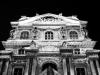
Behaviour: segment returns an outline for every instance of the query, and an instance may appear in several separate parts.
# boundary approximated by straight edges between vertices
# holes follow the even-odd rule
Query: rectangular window
[[[85,75],[85,68],[76,68],[76,75]]]
[[[24,49],[19,49],[19,54],[24,54],[25,50],[24,52]]]
[[[12,75],[23,75],[23,68],[14,68],[14,74]]]

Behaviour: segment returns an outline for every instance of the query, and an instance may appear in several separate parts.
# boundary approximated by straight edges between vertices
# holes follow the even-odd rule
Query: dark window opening
[[[46,68],[47,69],[51,67],[53,69],[57,70],[57,65],[53,63],[47,63],[42,66],[42,70],[43,72]]]
[[[14,75],[23,75],[23,69],[21,68],[15,68],[14,71]]]
[[[76,31],[70,31],[70,34],[69,32],[70,39],[78,39],[78,35]]]
[[[80,49],[74,49],[74,54],[80,54]]]
[[[24,54],[24,49],[19,49],[19,53],[17,54]]]
[[[20,39],[28,39],[29,37],[29,32],[27,31],[23,31],[21,34]]]
[[[60,32],[62,36],[62,39],[65,39],[66,37],[66,28],[64,27],[62,27]]]
[[[45,39],[48,40],[54,39],[53,38],[53,32],[49,31],[48,30],[45,34]]]
[[[85,75],[85,68],[76,68],[76,75]]]

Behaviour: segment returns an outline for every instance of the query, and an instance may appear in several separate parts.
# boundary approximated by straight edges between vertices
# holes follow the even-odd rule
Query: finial
[[[39,16],[38,12],[37,14],[36,12],[36,16]]]
[[[59,13],[59,16],[62,16],[62,13]]]
[[[72,15],[72,17],[76,17],[77,19],[77,15]]]

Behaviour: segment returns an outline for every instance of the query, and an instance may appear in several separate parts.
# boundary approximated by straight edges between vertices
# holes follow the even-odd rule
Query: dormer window
[[[23,31],[21,34],[20,39],[28,39],[29,37],[29,32],[27,31]]]
[[[48,30],[45,34],[45,39],[48,40],[52,40],[53,38],[53,32],[49,31]]]
[[[69,35],[70,37],[70,39],[78,39],[78,33],[75,31],[70,31]]]

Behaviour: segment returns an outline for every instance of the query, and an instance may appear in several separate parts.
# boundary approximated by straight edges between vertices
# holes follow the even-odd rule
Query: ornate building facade
[[[95,45],[96,41],[91,40],[88,36],[88,34],[85,28],[87,23],[87,21],[85,21],[79,20],[76,16],[72,16],[66,17],[61,15],[63,14],[55,15],[57,14],[46,13],[48,14],[39,15],[33,16],[35,17],[30,17],[22,16],[18,21],[12,22],[11,21],[12,29],[10,33],[12,35],[6,40],[8,41],[2,41],[3,45],[5,48],[5,50],[0,50],[0,75],[100,75],[100,68],[98,60],[98,54],[100,51],[100,50],[94,49],[93,48]]]

